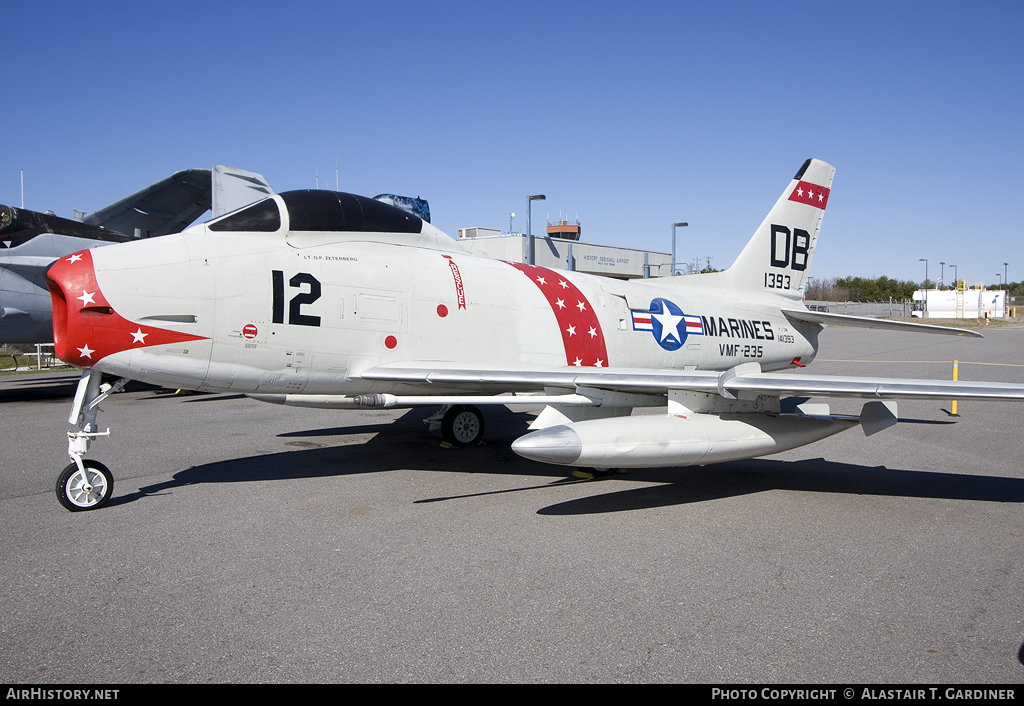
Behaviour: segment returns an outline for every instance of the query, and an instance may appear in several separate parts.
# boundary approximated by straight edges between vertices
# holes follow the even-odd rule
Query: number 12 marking
[[[312,275],[308,273],[298,273],[289,280],[289,287],[300,288],[308,284],[309,291],[296,294],[289,302],[288,319],[287,324],[319,327],[321,323],[321,317],[301,313],[301,306],[305,304],[311,304],[319,299],[321,295],[321,283]],[[273,289],[272,322],[278,324],[285,324],[284,298],[284,271],[272,270]]]

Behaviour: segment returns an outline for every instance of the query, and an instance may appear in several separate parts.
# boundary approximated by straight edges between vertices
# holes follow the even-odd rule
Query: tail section
[[[730,287],[736,290],[753,291],[777,295],[797,301],[802,299],[810,266],[835,172],[835,167],[819,160],[807,159],[731,267],[726,272]]]
[[[221,165],[215,165],[212,169],[212,218],[217,218],[225,214],[261,200],[273,194],[273,190],[263,176],[259,174]]]

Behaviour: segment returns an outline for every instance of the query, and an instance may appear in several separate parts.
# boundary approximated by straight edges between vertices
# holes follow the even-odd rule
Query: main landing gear
[[[436,414],[423,420],[426,428],[432,431],[440,428],[443,441],[453,446],[470,446],[478,444],[483,436],[485,427],[484,418],[480,410],[476,406],[460,404],[451,405],[445,404]]]
[[[79,432],[68,431],[68,453],[73,462],[62,471],[56,483],[56,496],[61,505],[70,511],[93,510],[103,506],[111,497],[114,481],[113,476],[108,468],[97,461],[83,459],[92,441],[101,436],[109,436],[110,430],[98,433],[96,423],[99,403],[109,395],[122,389],[128,381],[122,378],[112,385],[101,383],[102,374],[85,369],[78,384],[69,423],[78,426]]]

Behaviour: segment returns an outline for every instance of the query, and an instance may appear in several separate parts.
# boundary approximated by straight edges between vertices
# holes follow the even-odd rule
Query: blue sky
[[[522,230],[526,194],[546,193],[547,201],[534,204],[534,232],[561,213],[582,221],[584,240],[669,251],[672,221],[688,221],[679,238],[680,260],[710,257],[717,268],[731,263],[800,165],[812,155],[838,168],[811,276],[882,275],[913,280],[939,276],[941,262],[954,263],[967,281],[995,282],[1007,261],[1010,281],[1024,280],[1022,138],[1024,2],[692,3],[473,3],[217,2],[5,2],[0,203],[20,204],[19,170],[25,169],[25,207],[70,217],[73,209],[93,211],[180,169],[226,164],[263,174],[277,191],[334,185],[337,160],[341,190],[368,195],[387,192],[428,198],[434,224],[453,236],[466,225],[508,229],[511,211]]]

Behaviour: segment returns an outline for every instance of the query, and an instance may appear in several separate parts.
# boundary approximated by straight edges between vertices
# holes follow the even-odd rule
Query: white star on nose
[[[77,298],[83,301],[83,306],[91,303],[95,303],[93,297],[95,293],[90,293],[84,290],[83,291],[83,295]]]
[[[66,260],[70,263],[73,263],[82,260],[82,256],[79,254],[75,254],[70,257]]]
[[[144,338],[150,334],[141,332],[141,327],[140,326],[136,332],[130,333],[133,337],[133,343],[140,343],[144,344]]]
[[[84,348],[78,348],[81,358],[89,358],[91,361],[91,353],[96,351],[89,348],[87,343]]]

